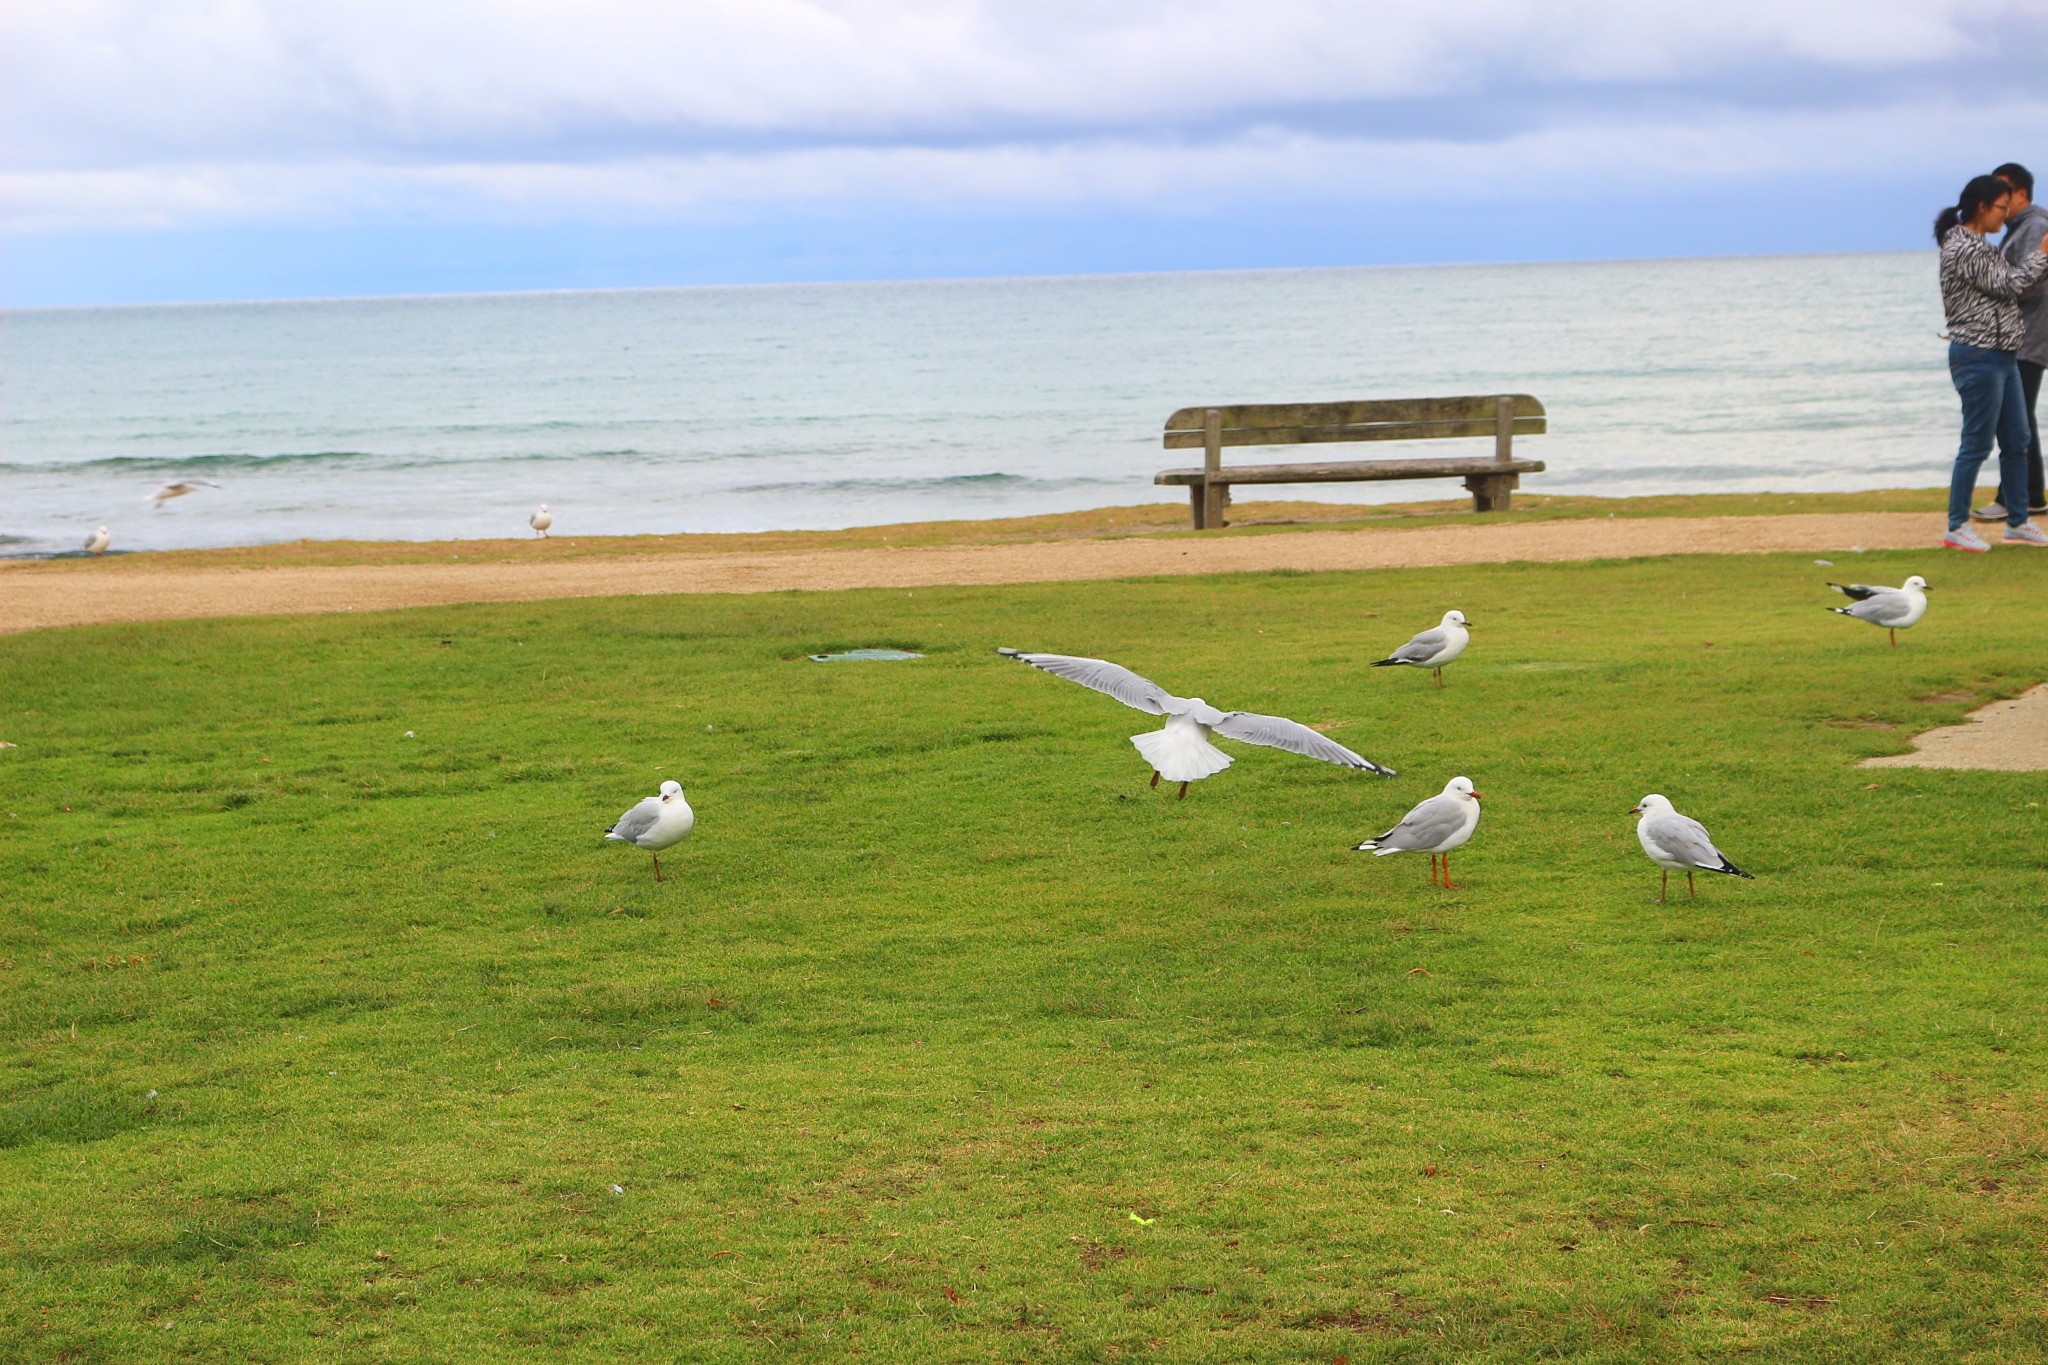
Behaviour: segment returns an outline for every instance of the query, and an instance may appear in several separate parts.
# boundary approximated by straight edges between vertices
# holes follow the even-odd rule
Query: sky
[[[0,303],[14,306],[779,281],[1901,249],[1925,246],[1932,215],[1970,175],[2011,158],[2048,167],[2048,5],[2039,0],[1546,0],[520,0],[39,0],[0,7]]]

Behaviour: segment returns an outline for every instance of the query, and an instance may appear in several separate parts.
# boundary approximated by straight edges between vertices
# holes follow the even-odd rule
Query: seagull
[[[654,858],[654,869],[657,882],[664,881],[659,864],[658,853],[680,842],[690,834],[694,825],[694,812],[684,797],[682,785],[672,780],[661,783],[658,796],[644,799],[627,811],[605,834],[607,840],[626,842],[650,852]]]
[[[147,496],[159,509],[166,501],[187,495],[200,487],[219,488],[219,484],[212,481],[194,478],[166,483]]]
[[[107,526],[101,525],[94,532],[90,533],[84,542],[83,548],[95,556],[103,554],[110,544],[110,533]]]
[[[1369,760],[1304,725],[1285,718],[1240,711],[1221,711],[1199,698],[1185,699],[1171,695],[1157,684],[1112,662],[1083,657],[1000,649],[996,652],[1108,695],[1139,711],[1168,717],[1163,729],[1134,736],[1130,740],[1153,767],[1152,787],[1163,777],[1180,783],[1179,799],[1184,799],[1189,783],[1215,774],[1232,765],[1232,758],[1208,742],[1212,733],[1390,777],[1396,772]]]
[[[1431,854],[1432,882],[1448,889],[1458,889],[1448,878],[1449,851],[1465,844],[1475,831],[1481,814],[1481,795],[1466,776],[1451,778],[1441,793],[1417,804],[1391,831],[1355,846],[1354,851],[1373,851],[1378,857],[1405,851],[1424,851]],[[1441,880],[1437,871],[1439,854],[1442,859]]]
[[[1899,588],[1854,584],[1846,585],[1829,582],[1827,586],[1855,600],[1851,607],[1825,609],[1888,629],[1892,646],[1896,648],[1896,630],[1911,628],[1921,620],[1927,608],[1926,594],[1930,589],[1924,578],[1914,574]]]
[[[1696,898],[1693,877],[1694,870],[1707,870],[1752,880],[1754,876],[1735,866],[1716,848],[1704,827],[1696,821],[1677,813],[1668,798],[1651,793],[1629,812],[1641,815],[1637,832],[1645,853],[1664,870],[1658,903],[1667,899],[1669,874],[1673,869],[1686,871],[1689,896]]]
[[[552,523],[552,518],[547,505],[543,503],[529,519],[529,524],[536,533],[538,538],[546,538],[548,530]]]
[[[1450,610],[1445,613],[1439,625],[1416,635],[1386,658],[1372,663],[1373,667],[1408,665],[1432,669],[1438,687],[1442,685],[1442,668],[1462,656],[1469,642],[1469,623],[1459,610]]]

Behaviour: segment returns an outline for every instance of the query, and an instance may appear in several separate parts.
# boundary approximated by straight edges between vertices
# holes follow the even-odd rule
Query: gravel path
[[[1043,582],[1292,569],[1341,570],[1523,561],[1548,562],[1701,553],[1826,552],[1937,547],[1939,520],[1923,513],[1878,512],[1727,517],[1570,520],[1493,525],[1058,541],[1000,545],[879,548],[794,552],[738,551],[515,563],[452,563],[252,568],[161,568],[139,573],[133,563],[78,560],[0,562],[0,634],[50,627],[204,617],[365,611],[466,602],[669,593],[714,593]]]

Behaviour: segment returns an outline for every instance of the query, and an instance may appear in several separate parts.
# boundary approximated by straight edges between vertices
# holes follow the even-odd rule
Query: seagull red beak
[[[1640,805],[1631,808],[1628,813],[1633,814],[1640,814],[1644,808]]]
[[[1476,802],[1480,801],[1482,798],[1482,794],[1476,790],[1475,790],[1470,793],[1472,799]]]

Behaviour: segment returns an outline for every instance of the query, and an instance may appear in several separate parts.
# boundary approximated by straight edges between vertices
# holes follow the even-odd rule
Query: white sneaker
[[[2042,529],[2030,521],[2015,527],[2008,527],[2003,537],[2004,542],[2011,544],[2026,544],[2038,546],[2048,546],[2048,533],[2044,533]]]
[[[1969,526],[1965,525],[1947,532],[1943,541],[1943,547],[1972,552],[1988,552],[1990,545]]]
[[[1992,523],[2005,521],[2008,513],[2002,502],[1996,501],[1979,508],[1973,509],[1970,516],[1975,521]]]

